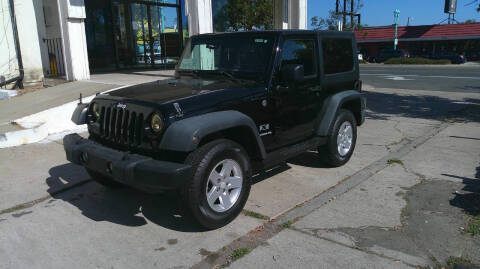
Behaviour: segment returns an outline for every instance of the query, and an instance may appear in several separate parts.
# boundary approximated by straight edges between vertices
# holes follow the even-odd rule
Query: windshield
[[[227,72],[238,77],[265,77],[270,61],[272,54],[274,40],[273,37],[257,36],[240,36],[227,35],[223,36],[196,37],[191,39],[185,47],[182,59],[177,70],[204,71],[210,71],[211,73],[222,72]]]

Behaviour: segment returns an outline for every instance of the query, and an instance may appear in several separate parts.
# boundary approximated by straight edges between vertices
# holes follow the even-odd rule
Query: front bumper
[[[111,178],[114,180],[141,190],[152,193],[167,189],[175,189],[182,185],[191,176],[192,166],[183,164],[156,160],[148,157],[136,154],[131,154],[109,148],[90,140],[82,138],[77,134],[71,134],[64,137],[63,141],[67,159],[73,163],[81,165]]]

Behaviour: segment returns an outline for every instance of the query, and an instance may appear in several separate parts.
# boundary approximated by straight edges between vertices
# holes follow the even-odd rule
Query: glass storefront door
[[[87,35],[95,30],[104,24],[109,26],[111,30],[102,32],[104,40],[111,40],[109,47],[98,41],[89,42],[89,56],[92,70],[99,70],[117,68],[130,68],[134,67],[153,68],[161,67],[172,68],[178,61],[182,48],[183,36],[181,15],[181,5],[176,0],[150,0],[146,1],[114,0],[97,1],[102,3],[102,13],[95,10],[90,10],[91,17],[87,17]],[[95,0],[86,0],[87,12],[90,7],[96,7],[99,5],[87,5]],[[104,23],[89,24],[89,21],[95,22],[100,21]],[[103,16],[104,13],[112,16]],[[107,54],[105,50],[110,50]]]
[[[154,59],[155,64],[170,65],[175,65],[181,52],[179,44],[181,44],[178,23],[177,9],[172,7],[156,6],[150,6],[150,11],[152,31],[151,39],[153,44]]]

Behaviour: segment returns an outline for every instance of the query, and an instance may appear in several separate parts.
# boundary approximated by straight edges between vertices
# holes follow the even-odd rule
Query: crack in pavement
[[[54,191],[49,194],[45,196],[31,201],[16,205],[12,207],[6,209],[0,210],[0,215],[10,213],[16,212],[16,211],[32,207],[35,205],[45,201],[51,198],[54,196],[72,189],[83,185],[87,183],[92,182],[92,179],[88,179],[76,183],[61,189]]]
[[[295,228],[296,227],[291,227],[288,229],[310,236],[320,239],[348,248],[363,252],[369,254],[377,256],[383,258],[396,262],[400,261],[404,264],[411,267],[416,268],[417,266],[408,262],[392,257],[370,250],[346,244],[342,242],[337,241],[333,239],[321,236],[316,233],[309,233],[303,230]]]
[[[216,265],[229,265],[231,262],[230,258],[235,249],[246,248],[253,249],[261,245],[268,244],[268,240],[277,234],[285,228],[287,228],[297,221],[352,189],[384,169],[389,166],[388,160],[394,158],[400,159],[448,127],[451,123],[443,122],[415,139],[410,141],[394,152],[392,152],[364,168],[358,171],[353,175],[344,179],[340,183],[321,193],[309,200],[293,207],[282,215],[268,222],[245,235],[237,239],[230,244],[214,252],[215,259],[207,257],[200,262],[191,267],[194,268],[211,268]]]

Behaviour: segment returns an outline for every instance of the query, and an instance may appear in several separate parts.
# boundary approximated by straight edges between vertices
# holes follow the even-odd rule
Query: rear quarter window
[[[352,39],[346,38],[323,38],[322,41],[322,46],[324,70],[324,74],[331,74],[347,72],[352,71],[354,66],[353,50],[352,43]]]

